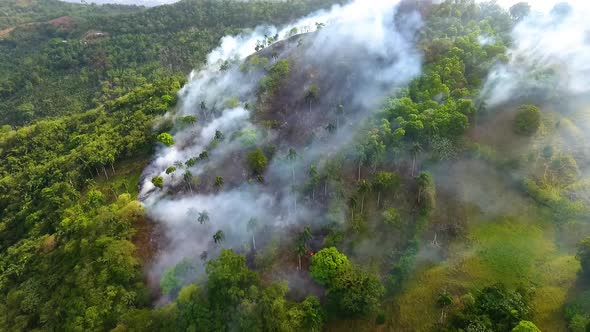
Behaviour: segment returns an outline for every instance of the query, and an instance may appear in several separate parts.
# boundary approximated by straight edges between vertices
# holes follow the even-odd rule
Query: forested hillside
[[[286,5],[266,1],[247,6],[236,2],[196,1],[152,10],[155,14],[137,8],[86,6],[48,2],[14,2],[2,3],[7,25],[16,24],[15,29],[2,36],[0,65],[2,78],[1,108],[3,123],[1,138],[1,199],[0,248],[2,252],[0,286],[2,295],[0,331],[51,330],[111,330],[129,309],[151,306],[151,297],[145,285],[135,248],[131,241],[137,224],[143,217],[141,205],[136,201],[139,175],[154,146],[155,134],[152,130],[156,120],[172,106],[190,68],[199,66],[210,49],[214,48],[226,33],[236,33],[273,18],[273,23],[281,23],[328,4],[308,1],[292,2]],[[216,18],[216,24],[202,21],[210,16],[191,16],[187,9],[200,14],[223,10],[246,15],[242,20]],[[275,15],[280,7],[282,15]],[[178,25],[167,26],[172,21]]]
[[[12,0],[0,5],[0,195],[0,331],[582,331],[590,329],[590,155],[588,151],[590,84],[583,65],[588,57],[586,16],[590,8],[580,3],[559,3],[551,12],[538,12],[524,1],[505,8],[493,2],[465,0],[429,1],[237,1],[189,0],[153,8]]]
[[[64,3],[57,0],[46,1],[24,1],[10,0],[0,5],[3,12],[0,35],[0,57],[4,58],[0,66],[0,112],[3,125],[23,125],[37,119],[76,113],[99,106],[102,102],[119,97],[135,88],[169,76],[186,74],[203,63],[207,54],[218,44],[221,37],[230,34],[237,34],[242,29],[264,24],[277,24],[300,17],[316,9],[323,8],[336,1],[290,1],[282,4],[270,1],[256,2],[252,4],[233,1],[186,1],[170,6],[157,7],[146,11],[138,7],[82,5]]]

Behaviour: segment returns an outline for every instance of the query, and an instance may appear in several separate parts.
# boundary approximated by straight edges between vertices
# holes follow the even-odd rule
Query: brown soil
[[[66,31],[72,31],[76,26],[75,20],[69,16],[63,16],[46,22],[35,22],[27,23],[12,27],[7,28],[3,30],[0,30],[0,39],[4,39],[9,37],[12,31],[13,31],[17,28],[24,28],[31,31],[44,24],[51,24],[54,28]]]
[[[56,28],[69,31],[76,27],[76,24],[73,18],[69,16],[63,16],[49,21],[48,22]]]
[[[136,232],[132,239],[132,241],[137,248],[136,255],[144,269],[145,282],[148,287],[155,296],[160,294],[159,280],[153,278],[150,273],[147,273],[150,265],[166,243],[164,232],[160,224],[154,222],[146,218],[143,218],[135,224],[135,230]]]
[[[10,33],[15,29],[15,27],[11,27],[3,30],[0,30],[0,39],[3,39],[9,37]]]

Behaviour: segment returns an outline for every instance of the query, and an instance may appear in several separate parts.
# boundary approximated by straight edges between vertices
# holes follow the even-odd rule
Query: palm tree
[[[218,244],[224,241],[225,239],[225,235],[223,231],[222,230],[218,230],[213,236],[213,241],[214,239],[215,244]]]
[[[208,253],[207,251],[203,251],[200,256],[200,259],[204,262],[206,261],[208,257]]]
[[[205,101],[201,101],[200,106],[200,114],[201,114],[203,118],[208,119],[208,113],[207,115],[208,108]]]
[[[205,211],[200,212],[198,218],[198,222],[201,224],[203,224],[209,221],[210,219],[210,218],[207,211],[203,210]]]
[[[357,200],[356,197],[353,196],[349,198],[349,204],[351,211],[351,222],[354,221],[354,209],[355,209],[357,204]]]
[[[193,192],[192,185],[193,178],[193,174],[188,170],[184,173],[183,178],[185,182],[186,182],[188,186],[190,191]]]
[[[357,181],[360,181],[361,179],[361,168],[363,165],[367,160],[367,155],[365,151],[365,147],[362,145],[358,145],[357,147],[356,156],[358,160],[358,176]]]
[[[186,168],[191,168],[195,166],[197,162],[197,158],[192,158],[188,159],[185,163],[185,165],[188,167]]]
[[[310,227],[309,226],[305,226],[303,231],[299,237],[297,244],[296,250],[298,257],[298,270],[301,270],[301,264],[302,264],[301,260],[302,256],[306,254],[309,250],[309,246],[308,243],[313,237],[313,235]]]
[[[370,192],[371,192],[372,188],[371,183],[366,180],[362,180],[359,184],[359,188],[358,190],[361,195],[361,208],[360,213],[362,214],[363,212],[365,195]]]
[[[297,244],[296,251],[298,258],[298,270],[300,271],[302,268],[302,256],[306,254],[308,249],[304,243],[300,241],[298,241]]]
[[[252,234],[252,239],[253,249],[256,250],[255,234],[258,228],[258,220],[255,218],[251,218],[248,222],[247,226],[247,230]]]
[[[419,142],[415,142],[412,146],[411,150],[413,157],[413,162],[412,167],[411,176],[414,177],[415,171],[416,160],[419,153],[420,154],[421,153],[423,149]]]
[[[421,172],[417,178],[418,196],[418,203],[421,204],[423,203],[422,200],[424,200],[424,207],[431,209],[435,208],[436,204],[436,190],[435,186],[434,179],[431,173],[427,172]]]
[[[217,176],[215,180],[215,187],[220,188],[224,186],[224,181],[223,177],[219,176]]]
[[[186,215],[189,217],[193,217],[194,215],[198,213],[196,209],[191,207],[192,208],[187,209]]]
[[[337,121],[336,125],[337,129],[340,129],[340,117],[343,116],[344,112],[344,106],[340,104],[340,106],[339,104],[336,111],[337,115]]]
[[[336,127],[333,123],[329,123],[325,128],[326,131],[331,134],[335,132],[337,128]]]
[[[292,176],[293,182],[295,179],[295,171],[294,173],[295,161],[296,161],[298,156],[296,150],[295,150],[292,148],[289,149],[286,159],[290,161],[292,168]]]
[[[291,187],[292,194],[293,198],[294,207],[295,215],[297,212],[297,187],[293,184]]]
[[[309,226],[305,226],[303,231],[302,236],[301,236],[305,244],[307,245],[309,241],[313,238],[313,235],[310,227]]]
[[[206,151],[202,151],[204,152],[201,152],[198,158],[201,160],[209,159],[208,152]]]
[[[380,207],[380,202],[381,192],[384,191],[390,190],[396,186],[396,184],[399,185],[399,180],[393,173],[389,172],[378,172],[374,180],[373,186],[378,192],[377,207]]]
[[[215,141],[220,141],[224,139],[224,136],[222,132],[218,130],[216,130],[214,138]]]
[[[311,114],[311,109],[312,103],[313,101],[318,99],[319,95],[319,86],[318,88],[317,84],[312,84],[308,89],[306,92],[305,98],[308,102],[309,100],[309,111]]]
[[[318,184],[320,180],[318,173],[317,168],[315,165],[311,165],[309,169],[308,174],[310,178],[310,184],[312,188],[312,201],[315,201],[315,189]]]

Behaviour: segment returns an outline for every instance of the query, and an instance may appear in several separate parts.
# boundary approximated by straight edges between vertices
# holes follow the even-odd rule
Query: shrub
[[[538,130],[540,126],[541,122],[541,114],[540,110],[536,106],[528,105],[524,105],[519,108],[515,119],[514,126],[514,130],[518,135],[525,136],[531,136],[535,134]]]

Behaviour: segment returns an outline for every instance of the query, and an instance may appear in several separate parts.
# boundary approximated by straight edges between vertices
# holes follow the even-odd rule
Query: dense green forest
[[[117,6],[74,5],[57,1],[27,1],[9,0],[0,5],[6,22],[0,23],[0,28],[8,29],[0,33],[0,56],[4,59],[0,65],[0,86],[2,125],[22,125],[38,119],[72,114],[100,106],[105,101],[119,97],[137,87],[169,76],[180,75],[184,76],[192,69],[201,66],[206,56],[218,43],[221,37],[263,24],[277,24],[291,20],[338,1],[290,1],[284,4],[267,1],[252,5],[244,2],[226,1],[184,1],[173,6],[164,6],[145,11],[140,8]]]
[[[587,331],[590,327],[590,187],[587,148],[587,96],[569,94],[555,88],[568,71],[564,63],[526,75],[534,89],[500,103],[492,103],[490,83],[499,69],[526,62],[518,56],[518,28],[525,27],[532,8],[524,2],[505,9],[494,3],[466,0],[402,1],[391,17],[378,15],[390,7],[376,5],[366,18],[339,23],[337,17],[350,14],[363,1],[238,1],[186,0],[160,7],[71,4],[58,1],[10,0],[0,4],[0,216],[0,331]],[[207,63],[207,56],[228,35],[249,36],[255,27],[266,25],[285,26],[288,33],[258,39],[245,59],[229,58],[222,63]],[[381,40],[372,35],[354,41],[366,23],[375,30],[376,22],[400,31]],[[567,22],[573,8],[563,4],[552,11],[555,26]],[[317,14],[307,22],[298,19],[336,4],[351,6]],[[378,75],[391,69],[406,80]],[[370,49],[374,39],[383,48]]]

